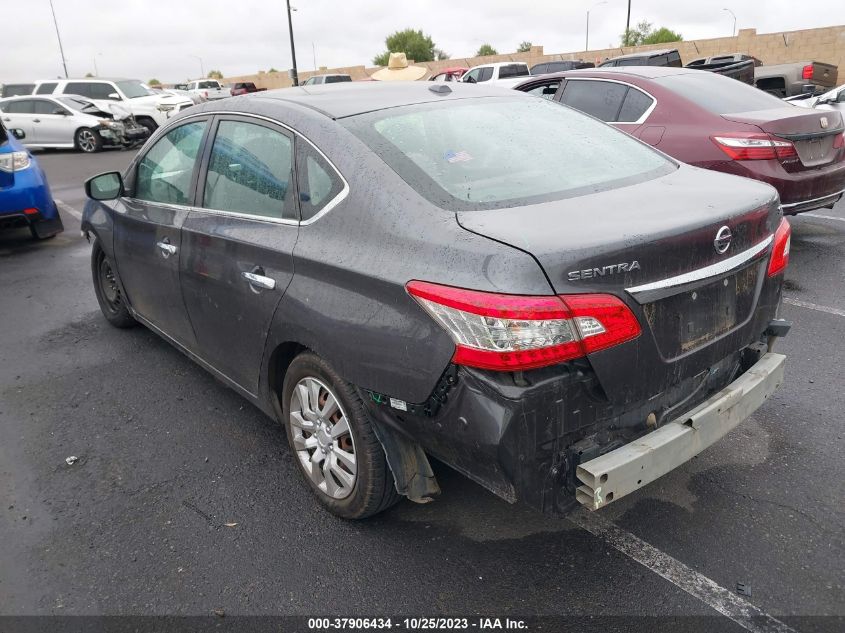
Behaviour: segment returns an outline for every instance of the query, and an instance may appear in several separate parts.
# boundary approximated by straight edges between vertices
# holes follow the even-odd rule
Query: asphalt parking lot
[[[714,447],[652,485],[588,518],[550,519],[505,503],[443,465],[435,465],[444,495],[425,507],[406,502],[369,521],[349,524],[323,512],[299,479],[282,428],[146,329],[116,330],[100,316],[90,279],[89,244],[80,236],[78,215],[84,204],[83,179],[100,171],[124,168],[133,152],[111,151],[89,156],[64,151],[38,154],[61,208],[66,231],[53,240],[36,244],[25,230],[0,234],[0,553],[0,614],[83,615],[122,614],[207,615],[220,608],[227,614],[359,615],[391,614],[675,616],[673,631],[707,616],[713,630],[842,631],[845,627],[845,513],[842,503],[845,390],[845,203],[795,219],[784,315],[796,324],[777,349],[789,356],[786,384],[750,419]],[[749,588],[750,596],[737,595],[738,582]]]

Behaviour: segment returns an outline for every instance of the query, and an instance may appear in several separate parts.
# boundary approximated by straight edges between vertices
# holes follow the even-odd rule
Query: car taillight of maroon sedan
[[[845,191],[845,126],[840,112],[810,110],[793,106],[754,87],[732,79],[701,70],[652,67],[626,67],[611,70],[595,69],[563,72],[526,81],[514,86],[519,90],[549,97],[612,124],[677,159],[692,165],[756,179],[772,185],[778,190],[784,214],[792,214],[835,205]]]

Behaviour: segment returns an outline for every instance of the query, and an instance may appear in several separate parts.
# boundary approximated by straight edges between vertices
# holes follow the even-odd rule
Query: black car
[[[428,456],[440,459],[510,502],[520,500],[549,513],[566,512],[578,502],[594,510],[650,482],[715,442],[757,408],[782,381],[784,358],[770,349],[789,324],[776,320],[789,245],[789,225],[782,219],[775,190],[758,182],[689,167],[590,117],[546,100],[478,85],[397,82],[285,89],[195,107],[160,128],[124,173],[110,172],[88,180],[83,229],[91,238],[93,283],[105,318],[120,328],[140,323],[152,329],[285,426],[295,461],[318,500],[340,517],[363,518],[385,509],[402,496],[424,503],[440,492]]]
[[[530,75],[538,75],[573,70],[595,67],[594,63],[579,61],[570,61],[555,61],[539,63],[532,66],[530,70]]]
[[[662,50],[654,50],[628,54],[608,59],[601,63],[598,67],[637,66],[651,66],[682,67],[681,58],[678,49],[664,49]]]

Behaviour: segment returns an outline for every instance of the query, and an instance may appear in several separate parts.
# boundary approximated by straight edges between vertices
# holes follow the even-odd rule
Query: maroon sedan
[[[647,67],[626,67],[612,70],[596,69],[561,72],[530,79],[514,85],[516,89],[553,99],[605,121],[654,146],[677,159],[695,166],[753,178],[773,185],[779,192],[784,213],[792,214],[833,205],[845,192],[845,137],[842,116],[839,112],[814,110],[793,106],[754,87],[705,71],[677,68]]]

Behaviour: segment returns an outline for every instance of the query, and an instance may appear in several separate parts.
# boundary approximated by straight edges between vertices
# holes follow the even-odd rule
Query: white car
[[[197,95],[207,100],[215,100],[225,98],[231,96],[229,89],[224,87],[217,79],[203,79],[201,80],[194,80],[187,83],[184,89],[193,95]]]
[[[178,112],[193,105],[193,101],[186,97],[156,93],[145,86],[141,81],[132,79],[106,79],[96,78],[43,80],[35,82],[34,95],[78,95],[95,102],[100,109],[108,110],[108,104],[119,103],[135,117],[138,122],[152,132]]]
[[[467,83],[478,83],[487,82],[488,85],[497,83],[501,80],[529,76],[530,72],[527,64],[522,62],[498,62],[496,63],[484,64],[470,68],[461,78],[461,81]]]
[[[301,84],[302,86],[327,84],[332,83],[336,83],[351,82],[352,80],[351,76],[347,74],[324,74],[322,75],[316,75],[309,77],[306,81]]]
[[[814,96],[802,98],[791,97],[784,100],[801,107],[829,110],[836,110],[842,112],[845,116],[845,85],[842,85],[818,96]]]
[[[22,143],[28,147],[53,148],[74,148],[87,153],[96,152],[106,146],[118,146],[127,147],[140,143],[149,136],[149,131],[135,121],[131,115],[116,105],[108,110],[101,109],[92,101],[77,96],[58,96],[34,95],[0,99],[0,116],[5,127],[9,129],[16,128],[24,131],[25,137]]]

